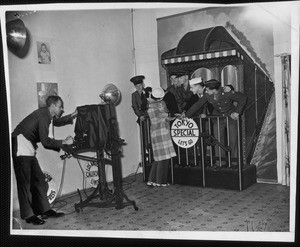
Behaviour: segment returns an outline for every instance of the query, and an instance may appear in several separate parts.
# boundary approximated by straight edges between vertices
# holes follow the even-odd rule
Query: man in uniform
[[[169,83],[167,89],[168,90],[169,88],[172,93],[173,93],[174,88],[176,87],[178,83],[178,79],[176,78],[176,74],[175,72],[171,72],[169,75]]]
[[[176,79],[177,77],[180,84],[180,86],[177,91],[176,89],[176,94],[175,96],[178,106],[180,112],[182,112],[187,103],[190,99],[192,95],[192,92],[190,91],[189,80],[189,76],[187,72],[185,71],[179,71],[176,76]]]
[[[215,79],[211,79],[205,83],[206,90],[202,98],[201,97],[187,112],[181,116],[191,118],[195,112],[207,102],[211,103],[213,107],[212,115],[221,116],[229,116],[228,127],[230,136],[228,145],[232,148],[231,152],[232,158],[237,158],[237,125],[236,121],[239,119],[239,115],[243,113],[242,112],[247,101],[247,96],[240,92],[225,92],[223,88],[221,88],[221,83]],[[214,131],[215,138],[219,140],[224,145],[226,122],[226,118],[220,118],[219,127],[218,126],[217,119],[213,119]],[[225,157],[225,151],[221,148],[216,145],[215,151],[215,155],[220,157]],[[216,163],[218,167],[219,166],[225,165],[226,161],[221,161],[218,159]],[[232,104],[237,101],[236,105]]]
[[[140,121],[144,121],[147,116],[147,100],[144,89],[145,89],[145,85],[144,82],[145,76],[141,75],[139,75],[131,78],[130,81],[133,83],[136,90],[136,91],[132,93],[132,107],[134,111],[134,112],[138,118],[137,121],[138,124],[140,124]]]
[[[205,91],[205,86],[202,77],[198,77],[200,78],[194,78],[190,80],[189,81],[189,87],[192,93],[191,97],[187,102],[182,112],[187,112],[193,104],[195,104],[198,100],[198,99],[203,97],[204,89]],[[206,104],[201,107],[195,112],[193,114],[191,117],[197,117],[206,118]],[[180,154],[181,160],[187,160],[186,155],[186,150],[182,149],[180,149],[181,153]],[[196,144],[199,149],[197,149],[197,155],[200,156],[201,154],[200,147],[199,142],[200,144],[200,138]],[[192,158],[194,154],[192,150],[190,150],[192,149],[188,150],[188,156]],[[189,161],[189,165],[196,166],[196,164],[191,164],[193,163],[193,159],[188,159]],[[206,153],[206,146],[204,141],[204,147],[203,145],[204,151],[204,157]],[[207,120],[206,119],[201,120],[205,122],[202,128],[205,128]],[[197,123],[200,120],[196,120]]]
[[[199,98],[202,98],[204,93],[205,87],[202,77],[198,77],[200,78],[194,78],[189,81],[190,89],[193,94],[185,106],[183,110],[183,112],[187,112],[191,107],[191,106],[197,102]],[[206,113],[205,110],[207,110],[203,107],[201,107],[198,111],[194,113],[192,117],[198,115],[202,115],[203,119],[204,118],[206,117]],[[205,114],[203,115],[201,114]]]
[[[175,72],[173,73],[171,73],[169,77],[170,81],[170,87],[169,85],[166,91],[170,93],[175,97],[173,97],[175,100],[177,110],[178,108],[178,113],[180,112],[179,109],[179,102],[181,102],[182,93],[181,92],[181,85],[177,76],[177,73]]]
[[[144,75],[138,75],[133,77],[129,80],[134,84],[136,91],[132,93],[131,102],[132,100],[132,107],[134,111],[134,112],[138,118],[136,122],[139,124],[142,136],[141,144],[142,142],[142,152],[144,155],[145,153],[143,162],[146,163],[148,156],[148,161],[150,162],[151,157],[149,153],[152,153],[149,137],[148,139],[148,133],[147,123],[150,124],[150,122],[145,121],[148,116],[147,111],[147,105],[148,107],[147,98],[147,93],[149,96],[149,92],[145,92],[145,85],[144,81],[145,77]]]

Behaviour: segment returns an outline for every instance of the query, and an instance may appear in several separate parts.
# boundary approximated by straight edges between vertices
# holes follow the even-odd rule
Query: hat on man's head
[[[189,79],[189,84],[192,85],[200,84],[203,88],[205,85],[203,81],[202,77],[197,77],[199,78],[194,78],[190,80]]]
[[[205,82],[205,86],[209,88],[212,87],[217,87],[221,86],[221,84],[218,80],[214,79],[211,79]]]
[[[169,77],[173,76],[177,76],[177,72],[169,72]]]
[[[162,99],[163,98],[165,94],[164,90],[160,87],[152,89],[152,97],[157,100],[160,99]]]
[[[143,81],[145,78],[145,76],[141,75],[137,75],[139,76],[135,76],[130,79],[131,82],[135,85],[142,83],[143,83]]]
[[[188,72],[187,71],[183,71],[181,70],[176,73],[176,78],[183,76],[188,75]]]

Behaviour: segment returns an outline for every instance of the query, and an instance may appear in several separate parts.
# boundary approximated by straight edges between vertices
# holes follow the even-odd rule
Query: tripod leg
[[[129,199],[125,193],[124,192],[123,190],[122,193],[122,194],[125,199],[128,203],[132,204],[135,210],[138,211],[138,207],[136,206],[136,202],[133,200],[129,200]]]

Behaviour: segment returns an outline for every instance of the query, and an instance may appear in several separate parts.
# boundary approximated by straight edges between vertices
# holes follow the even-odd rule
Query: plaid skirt
[[[151,137],[151,141],[153,153],[153,157],[155,161],[159,161],[167,159],[169,159],[176,156],[176,154],[171,137],[170,128],[169,122],[164,118],[157,117],[153,116],[154,111],[153,113],[150,109],[148,111],[151,122],[150,133]]]

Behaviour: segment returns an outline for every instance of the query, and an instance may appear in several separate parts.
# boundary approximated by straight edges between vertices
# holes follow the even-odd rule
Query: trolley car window
[[[227,65],[222,69],[221,76],[221,82],[222,86],[228,85],[232,85],[235,89],[237,91],[239,91],[238,78],[237,68],[233,65]]]
[[[210,69],[204,68],[200,68],[196,70],[192,73],[191,78],[195,78],[202,77],[203,80],[206,81],[211,79],[215,79],[215,75],[214,74]]]

